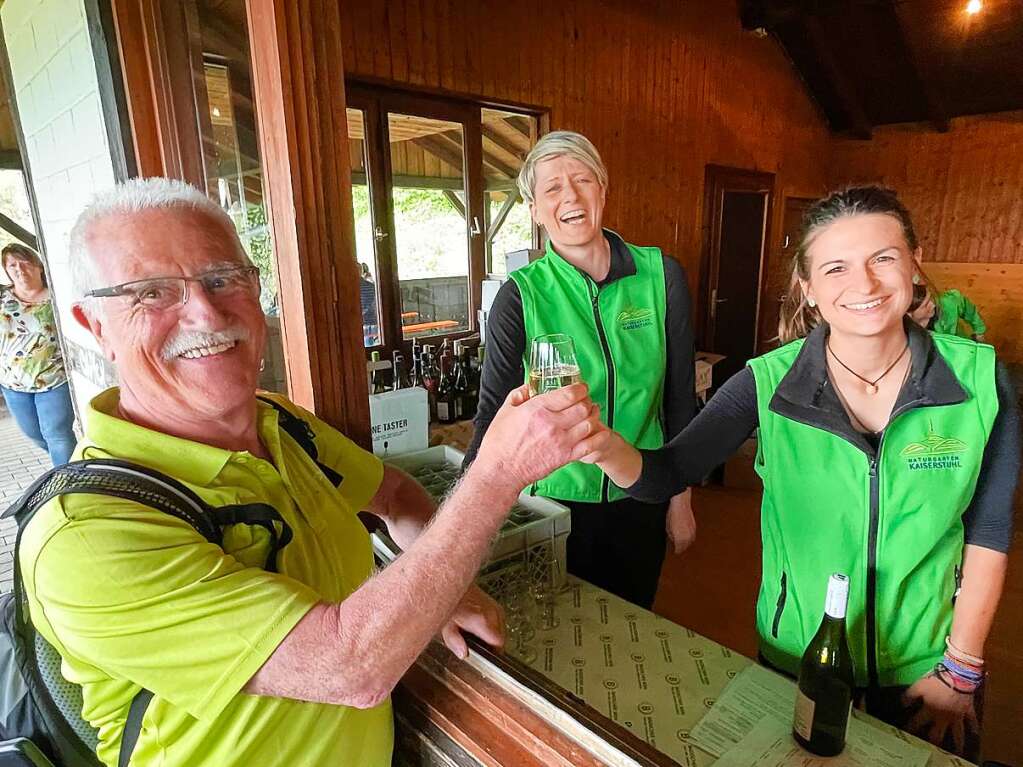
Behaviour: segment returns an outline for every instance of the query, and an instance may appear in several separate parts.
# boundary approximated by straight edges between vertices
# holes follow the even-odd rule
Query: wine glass
[[[581,375],[573,340],[569,335],[560,333],[539,336],[532,340],[528,381],[530,396],[534,396],[573,384],[581,381]]]

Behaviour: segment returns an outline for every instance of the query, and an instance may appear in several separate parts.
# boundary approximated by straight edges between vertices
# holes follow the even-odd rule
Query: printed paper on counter
[[[714,767],[925,767],[931,754],[929,749],[909,743],[896,736],[878,729],[854,717],[850,721],[846,749],[836,757],[818,757],[802,749],[793,739],[791,733],[791,722],[781,720],[773,716],[763,716],[748,734],[714,763]]]
[[[746,737],[766,715],[791,726],[795,702],[795,686],[783,677],[761,666],[751,665],[744,669],[729,684],[710,710],[691,731],[688,741],[718,758]]]

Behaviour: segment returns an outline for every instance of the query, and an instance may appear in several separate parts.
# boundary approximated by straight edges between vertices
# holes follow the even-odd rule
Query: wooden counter
[[[700,635],[620,599],[586,582],[570,577],[570,588],[557,596],[552,609],[536,611],[533,638],[499,658],[484,650],[463,663],[439,646],[434,644],[408,673],[395,697],[400,758],[395,764],[477,765],[591,765],[604,764],[709,767],[716,759],[688,741],[688,731],[704,716],[733,677],[753,661]],[[933,752],[927,767],[967,767],[967,763],[919,741]],[[857,712],[855,716],[881,729],[896,733],[894,728]],[[917,740],[900,732],[899,738]]]

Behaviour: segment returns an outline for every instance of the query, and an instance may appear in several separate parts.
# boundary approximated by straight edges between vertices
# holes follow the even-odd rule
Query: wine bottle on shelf
[[[392,357],[392,368],[393,372],[392,381],[392,390],[396,391],[410,387],[410,383],[403,353],[395,351]]]
[[[438,375],[433,356],[433,345],[423,345],[421,357],[421,369],[422,385],[427,391],[431,422],[436,421],[438,416],[436,396],[438,380]]]
[[[371,362],[373,366],[370,383],[370,390],[372,394],[379,394],[388,390],[384,378],[384,371],[378,367],[378,363],[380,363],[380,352],[376,351],[371,352]]]
[[[455,345],[455,358],[454,362],[455,370],[453,386],[454,385],[457,408],[457,419],[463,419],[472,418],[475,412],[471,402],[470,391],[467,348],[456,340]]]
[[[440,372],[436,392],[436,409],[438,423],[449,424],[455,422],[457,415],[457,400],[451,374],[451,358],[450,354],[441,355]]]
[[[854,670],[846,633],[846,613],[849,585],[847,576],[837,573],[829,577],[824,615],[818,630],[806,649],[801,660],[793,728],[793,737],[806,750],[821,756],[832,756],[841,753],[845,745],[854,687]]]
[[[421,360],[421,351],[416,343],[416,339],[413,337],[412,359],[410,377],[410,387],[423,387]]]

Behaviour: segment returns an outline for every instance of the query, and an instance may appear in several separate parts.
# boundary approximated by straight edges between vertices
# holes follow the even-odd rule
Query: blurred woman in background
[[[43,265],[37,253],[25,246],[13,242],[0,250],[0,260],[11,286],[0,286],[0,391],[20,430],[41,449],[47,451],[54,466],[67,463],[77,442],[73,430],[74,416],[67,377]]]

